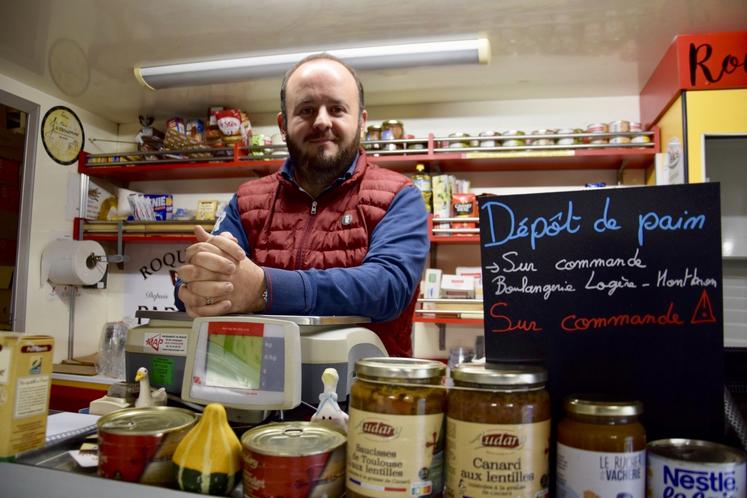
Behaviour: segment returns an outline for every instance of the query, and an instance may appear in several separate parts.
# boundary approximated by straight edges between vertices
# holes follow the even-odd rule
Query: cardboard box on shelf
[[[474,278],[475,290],[475,299],[482,299],[483,295],[482,274],[481,267],[477,266],[474,267],[470,266],[457,266],[454,272],[458,275],[467,276],[471,276]]]
[[[441,295],[445,298],[458,298],[475,299],[475,279],[471,276],[466,276],[446,274],[442,276],[441,283]]]
[[[429,268],[425,270],[424,281],[422,287],[423,297],[427,299],[439,298],[441,291],[441,285],[442,269]],[[422,310],[434,309],[433,303],[424,302],[421,306]],[[425,314],[422,316],[431,317],[435,316],[432,314]]]
[[[0,395],[0,436],[0,460],[13,459],[17,454],[44,446],[45,441],[47,417],[50,395],[54,340],[51,336],[4,332],[0,332]]]

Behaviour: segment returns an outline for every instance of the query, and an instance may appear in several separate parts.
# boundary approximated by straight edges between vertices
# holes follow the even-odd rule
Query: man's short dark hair
[[[364,92],[362,84],[355,70],[349,65],[340,59],[328,53],[320,53],[309,55],[298,62],[285,73],[281,85],[280,95],[282,119],[284,124],[287,124],[286,91],[289,78],[299,67],[308,62],[316,60],[330,60],[338,63],[347,69],[354,79],[358,90],[359,100],[359,116],[364,108]]]

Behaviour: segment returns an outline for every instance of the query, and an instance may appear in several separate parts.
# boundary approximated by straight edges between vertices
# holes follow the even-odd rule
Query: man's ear
[[[361,112],[360,119],[360,128],[363,130],[367,129],[366,128],[367,116],[367,112],[364,108]]]
[[[277,115],[277,121],[280,131],[284,138],[285,139],[287,135],[287,124],[283,118],[283,114],[280,111]]]

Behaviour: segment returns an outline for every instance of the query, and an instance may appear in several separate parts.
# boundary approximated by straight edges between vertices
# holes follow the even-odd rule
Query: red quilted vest
[[[293,270],[320,269],[336,267],[351,267],[360,265],[367,253],[370,235],[383,217],[396,194],[412,181],[400,174],[368,163],[365,153],[361,152],[353,175],[345,181],[320,195],[316,201],[278,173],[244,183],[239,188],[237,197],[239,213],[252,253],[252,259],[257,265]],[[367,324],[381,339],[391,356],[412,356],[411,337],[412,320],[417,294],[417,289],[408,306],[399,317],[391,321]],[[342,222],[343,216],[348,222],[343,229]]]

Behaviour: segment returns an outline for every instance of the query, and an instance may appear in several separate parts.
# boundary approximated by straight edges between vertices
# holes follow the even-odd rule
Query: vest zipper
[[[306,247],[311,227],[313,223],[313,219],[308,220],[301,242],[298,247],[296,255],[296,269],[302,269],[302,256],[303,252]],[[317,213],[318,200],[313,200],[311,204],[310,213],[311,216],[315,216]]]

